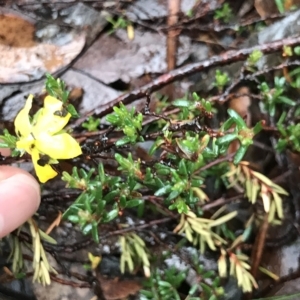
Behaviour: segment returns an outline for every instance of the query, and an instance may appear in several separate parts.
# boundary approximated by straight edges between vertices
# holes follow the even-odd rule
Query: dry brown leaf
[[[41,44],[27,48],[19,48],[0,45],[0,50],[1,54],[0,61],[0,83],[4,83],[25,82],[41,78],[46,72],[54,73],[71,62],[81,51],[85,43],[85,35],[80,35],[73,38],[73,41],[67,45],[59,46],[47,44]]]
[[[300,5],[300,1],[298,0],[285,0],[284,2],[284,6],[285,10],[290,10],[294,7],[298,7],[298,9]]]
[[[251,98],[246,94],[250,94],[250,91],[248,87],[244,86],[240,87],[235,93],[238,95],[242,95],[240,96],[234,97],[230,100],[229,105],[229,107],[237,112],[242,118],[246,117],[246,123],[248,127],[250,126],[251,122],[251,117],[250,113],[249,108],[251,104]],[[238,150],[239,146],[239,142],[235,139],[230,145],[228,150],[228,154],[233,153],[234,153]]]
[[[237,94],[237,97],[234,97],[230,100],[229,107],[237,112],[242,118],[247,117],[247,118],[246,122],[248,126],[250,125],[251,121],[250,115],[249,108],[251,104],[251,100],[250,95],[249,97],[250,92],[249,88],[245,86],[238,88],[238,90],[234,93]]]
[[[58,227],[60,224],[62,218],[62,214],[59,210],[58,215],[56,218],[50,225],[47,229],[45,233],[48,235],[51,233],[54,228],[54,227]]]
[[[262,18],[266,17],[272,14],[278,13],[278,10],[276,6],[275,1],[256,0],[255,0],[254,2],[254,6],[257,12],[260,16]]]
[[[257,12],[262,18],[269,16],[273,14],[279,13],[278,9],[276,5],[275,1],[257,0],[255,0],[254,5]],[[291,10],[294,7],[299,7],[300,5],[300,0],[285,0],[283,4],[284,5],[284,9],[287,11]]]
[[[141,288],[141,284],[134,280],[132,280],[126,279],[122,280],[118,278],[110,279],[104,277],[99,274],[98,273],[97,278],[101,286],[101,289],[104,297],[108,300],[114,300],[123,299],[129,296],[129,295],[133,295],[137,293]]]
[[[26,20],[21,18],[14,15],[0,15],[0,44],[5,45],[11,47],[33,47],[36,43],[33,38],[35,29],[34,24]]]
[[[34,24],[27,19],[23,19],[18,15],[8,12],[1,11],[0,20],[0,83],[6,83],[25,82],[40,79],[46,72],[53,73],[69,64],[81,51],[85,44],[85,34],[77,34],[73,33],[73,38],[71,42],[60,46],[52,44],[38,43],[34,40],[34,33],[35,29]]]
[[[113,36],[102,35],[98,39],[74,65],[75,68],[88,73],[98,79],[103,83],[108,84],[121,80],[127,84],[133,79],[148,73],[161,73],[167,71],[165,44],[166,46],[166,37],[157,33],[149,32],[144,32],[135,28],[135,36],[134,40],[129,42],[126,30],[118,29]],[[183,36],[179,38],[179,44],[177,58],[177,64],[180,65],[189,57],[191,49],[191,42],[189,38]]]

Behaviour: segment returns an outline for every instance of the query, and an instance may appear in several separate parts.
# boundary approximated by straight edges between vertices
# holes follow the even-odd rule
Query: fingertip
[[[1,155],[6,157],[11,155],[11,149],[9,148],[0,148],[0,151]]]
[[[28,192],[28,196],[31,200],[30,205],[33,209],[33,213],[31,214],[35,213],[38,208],[40,204],[40,200],[41,196],[40,191],[40,186],[36,180],[29,173],[27,174],[21,173],[15,175],[9,178],[16,183],[21,187],[21,191],[24,187]],[[28,186],[28,191],[27,189]]]
[[[31,175],[26,171],[22,169],[16,167],[5,165],[1,166],[0,167],[0,181],[8,178],[18,174],[23,174],[30,177],[34,180],[35,180],[33,176]]]
[[[26,172],[15,168],[13,169],[9,168],[4,170],[1,166],[0,171],[0,178],[10,175],[12,175],[0,181],[0,237],[4,236],[18,227],[31,217],[36,211],[40,203],[40,189],[39,185],[33,177]]]

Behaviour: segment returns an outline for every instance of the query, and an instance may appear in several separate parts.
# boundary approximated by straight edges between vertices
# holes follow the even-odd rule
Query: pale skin
[[[35,213],[39,206],[40,202],[40,187],[37,181],[27,172],[18,168],[10,166],[0,166],[0,239],[17,228],[25,222]],[[0,149],[1,154],[5,156],[5,150]]]

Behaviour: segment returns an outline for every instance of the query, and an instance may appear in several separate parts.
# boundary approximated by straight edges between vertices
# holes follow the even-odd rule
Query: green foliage
[[[253,288],[253,286],[257,288],[257,284],[254,278],[250,272],[249,258],[248,256],[241,253],[237,253],[237,254],[231,252],[229,255],[230,267],[230,275],[236,277],[237,279],[238,287],[239,285],[242,289],[244,293],[251,292]],[[224,250],[218,261],[219,273],[220,274],[224,275],[224,277],[227,277],[227,266],[226,253]]]
[[[178,163],[178,169],[162,164],[158,163],[154,165],[155,173],[159,175],[160,179],[155,178],[148,168],[145,179],[145,184],[149,186],[155,186],[158,188],[154,193],[155,196],[164,196],[164,203],[172,210],[177,209],[179,213],[187,213],[188,205],[192,205],[207,200],[207,196],[200,187],[203,183],[203,178],[200,176],[194,173],[203,163],[202,157],[194,163],[185,159],[181,159]]]
[[[211,219],[200,218],[196,216],[197,215],[190,211],[185,214],[182,214],[180,222],[174,230],[174,232],[181,234],[184,233],[188,241],[192,243],[200,248],[200,252],[203,253],[206,249],[206,244],[211,250],[216,251],[217,249],[216,245],[226,244],[227,242],[212,230],[212,228],[223,224],[227,222],[236,216],[237,212],[233,212],[226,215],[220,218],[215,220]]]
[[[33,278],[33,282],[36,281],[43,284],[44,286],[50,284],[50,273],[57,274],[56,270],[49,264],[43,245],[41,242],[42,239],[44,239],[48,242],[56,243],[56,241],[51,238],[47,236],[47,234],[43,232],[38,228],[33,219],[29,219],[28,222],[31,234],[33,241],[32,246],[34,255],[32,263],[34,271]]]
[[[284,46],[283,49],[283,56],[287,57],[291,57],[293,55],[293,51],[292,47],[288,46]]]
[[[289,10],[293,10],[297,9],[297,6],[299,7],[299,5],[295,5],[290,6],[293,2],[291,3],[290,1],[286,0],[274,0],[277,8],[279,12],[280,13],[282,14],[286,12],[287,11],[286,7],[286,3]]]
[[[181,299],[177,289],[179,287],[186,277],[186,272],[178,272],[175,268],[165,269],[162,274],[157,270],[155,270],[151,277],[146,281],[144,285],[145,289],[141,291],[141,300],[168,300],[170,299],[179,300]]]
[[[223,72],[219,71],[221,70],[216,70],[216,72],[214,86],[217,87],[220,92],[221,92],[230,80],[230,79],[227,73]]]
[[[285,12],[285,5],[284,5],[286,0],[274,0],[278,10],[281,14]]]
[[[263,54],[262,52],[258,50],[254,50],[249,56],[246,62],[246,66],[247,70],[253,72],[257,69],[256,66],[259,60],[262,58]]]
[[[118,170],[122,171],[131,178],[134,179],[138,179],[142,180],[143,179],[143,175],[140,168],[140,162],[139,160],[135,161],[133,159],[131,153],[128,154],[128,159],[127,159],[123,157],[119,154],[115,154],[115,158],[116,160],[119,164]]]
[[[256,64],[257,64],[258,61],[262,58],[263,54],[262,52],[258,50],[254,50],[249,56],[248,61],[247,59],[248,64],[252,66]]]
[[[20,154],[20,152],[15,149],[16,147],[17,137],[10,134],[7,129],[4,129],[3,131],[3,135],[0,135],[0,148],[8,148],[13,149],[12,154],[13,157],[21,155]]]
[[[225,153],[228,148],[230,143],[234,140],[239,140],[240,146],[234,157],[234,165],[240,162],[244,156],[249,146],[253,143],[253,139],[254,135],[261,131],[263,122],[257,123],[255,127],[251,129],[248,128],[245,122],[238,113],[231,109],[228,109],[228,113],[231,117],[225,121],[221,127],[221,130],[226,131],[230,129],[234,124],[235,126],[233,132],[228,134],[225,134],[217,140],[217,144],[220,148],[220,153]]]
[[[94,118],[93,116],[89,116],[91,117],[88,117],[87,121],[82,124],[82,127],[86,129],[90,132],[97,131],[98,129],[99,123],[100,125],[100,119],[98,118]]]
[[[51,237],[41,230],[38,227],[34,220],[31,218],[26,222],[29,226],[29,231],[31,235],[32,241],[32,250],[33,254],[32,263],[33,269],[34,271],[32,280],[40,283],[45,286],[50,284],[50,273],[57,275],[56,270],[49,264],[47,256],[43,246],[42,241],[45,241],[51,244],[56,244],[56,241]],[[21,242],[18,235],[10,235],[8,239],[11,245],[11,252],[10,256],[8,260],[12,259],[12,271],[16,278],[23,278],[24,274],[22,271],[24,268],[23,248],[29,248],[27,243],[24,241]]]
[[[113,17],[107,17],[106,20],[112,25],[112,29],[108,32],[108,34],[112,34],[113,33],[118,29],[122,29],[126,28],[131,24],[130,21],[129,21],[124,18],[120,16],[115,21]]]
[[[49,95],[54,97],[60,100],[65,104],[67,101],[69,96],[69,92],[66,90],[66,86],[64,81],[58,78],[59,79],[55,79],[52,75],[47,73],[46,75],[46,79],[45,86],[46,90]]]
[[[150,277],[150,260],[149,262],[150,255],[148,250],[147,250],[145,242],[136,234],[132,233],[128,233],[128,234],[120,236],[119,241],[121,248],[120,271],[124,273],[127,265],[129,272],[133,272],[135,267],[142,265],[146,277]]]
[[[285,127],[283,123],[286,118],[286,114],[287,113],[283,112],[277,124],[277,127],[281,135],[281,136],[278,140],[277,144],[276,149],[281,152],[287,149],[291,149],[291,150],[296,152],[300,152],[300,124],[291,124]]]
[[[274,117],[276,112],[276,107],[277,109],[278,105],[282,105],[295,106],[296,104],[293,100],[283,94],[285,93],[287,87],[286,84],[286,79],[283,77],[275,77],[274,80],[274,88],[269,87],[269,85],[265,82],[261,83],[258,87],[260,89],[263,99],[262,103],[260,101],[262,111],[270,115],[270,116]]]
[[[274,87],[270,86],[267,82],[263,82],[257,87],[260,89],[263,102],[259,102],[262,112],[268,114],[273,118],[279,133],[278,142],[276,146],[276,151],[282,152],[288,149],[296,152],[300,151],[299,137],[300,137],[299,133],[300,127],[294,120],[300,116],[300,110],[292,95],[300,88],[300,68],[296,67],[287,74],[289,79],[288,83],[285,77],[274,77]],[[299,52],[295,47],[294,52]],[[288,117],[288,111],[290,111],[290,117]]]
[[[66,181],[68,187],[84,190],[83,191],[73,204],[65,211],[63,217],[74,223],[79,225],[82,231],[85,235],[91,233],[95,241],[99,242],[98,228],[98,224],[110,222],[118,216],[119,211],[127,208],[131,208],[139,205],[144,201],[140,198],[141,194],[136,191],[139,186],[135,180],[130,175],[124,183],[121,178],[117,176],[110,176],[104,173],[104,169],[102,164],[99,163],[97,175],[94,175],[95,171],[93,168],[88,173],[82,169],[78,170],[75,166],[71,175],[66,172],[63,172],[62,180]]]
[[[152,273],[151,277],[144,281],[143,288],[140,292],[140,296],[142,300],[157,300],[182,299],[178,293],[178,289],[186,278],[188,270],[178,271],[175,267],[171,267],[161,270],[155,269]],[[224,294],[224,289],[220,285],[220,278],[216,275],[214,271],[207,271],[195,257],[193,260],[193,267],[200,281],[192,286],[191,286],[187,296],[185,299],[192,300],[198,300],[207,299],[214,300],[221,299]]]
[[[76,110],[74,106],[72,104],[68,103],[69,91],[67,91],[65,82],[63,80],[59,79],[55,79],[52,75],[47,73],[46,75],[46,79],[45,86],[46,90],[49,95],[54,97],[60,100],[64,103],[65,109],[70,113],[72,117],[76,118],[80,116],[79,115]]]
[[[178,289],[185,279],[188,271],[179,271],[174,268],[161,270],[155,266],[149,245],[143,240],[144,232],[137,233],[135,226],[130,227],[123,223],[122,216],[126,210],[135,215],[140,215],[143,210],[151,211],[158,220],[164,215],[173,220],[173,234],[179,234],[184,242],[191,243],[202,253],[208,250],[221,254],[218,262],[220,276],[225,277],[229,274],[237,279],[238,285],[246,292],[257,286],[249,271],[250,260],[235,247],[247,239],[253,227],[247,224],[242,235],[237,237],[230,229],[230,223],[237,215],[236,211],[228,211],[225,205],[218,210],[208,214],[202,207],[210,200],[205,189],[208,178],[213,178],[216,189],[240,186],[252,206],[260,200],[269,216],[269,222],[283,219],[282,195],[287,195],[286,191],[262,174],[251,170],[247,163],[242,160],[257,133],[263,129],[264,121],[259,122],[253,127],[248,127],[242,116],[232,109],[228,109],[228,116],[220,120],[220,124],[211,128],[207,125],[214,115],[215,110],[211,102],[194,93],[172,102],[163,101],[156,108],[155,114],[149,111],[149,107],[139,112],[133,108],[129,109],[121,103],[113,108],[114,112],[105,118],[111,125],[105,136],[112,134],[112,137],[102,150],[100,143],[94,153],[92,149],[87,156],[97,166],[93,168],[78,159],[76,164],[85,168],[74,167],[72,173],[63,172],[62,180],[66,182],[67,189],[76,189],[79,194],[75,201],[64,212],[63,217],[77,226],[84,235],[90,235],[97,244],[101,238],[100,231],[105,223],[116,226],[119,236],[120,252],[120,270],[133,272],[142,267],[148,279],[141,294],[142,299],[181,299]],[[276,119],[279,108],[293,108],[296,103],[288,97],[288,90],[300,84],[300,71],[295,69],[291,76],[293,82],[287,83],[284,77],[275,77],[274,85],[264,80],[259,86],[263,112]],[[199,284],[192,286],[186,299],[218,299],[225,293],[220,284],[220,278],[197,262],[194,268],[199,277]],[[277,148],[282,151],[288,147],[298,151],[299,129],[298,124],[288,124],[284,113],[278,123],[280,135]],[[61,100],[69,112],[68,93],[64,82],[47,74],[46,88],[49,94]],[[214,86],[222,93],[230,79],[227,74],[217,69]],[[136,144],[150,139],[152,145],[147,154],[147,160],[135,154]],[[249,57],[246,64],[247,71],[256,71],[256,64],[263,54],[255,50]],[[99,119],[90,116],[82,126],[89,131],[97,131],[100,123]],[[233,164],[226,158],[230,144],[237,140],[240,146],[233,157]],[[0,137],[8,148],[15,148],[15,137],[4,131],[4,135]],[[113,163],[113,171],[105,169],[105,165],[97,161],[104,153]],[[221,12],[216,12],[216,19],[227,20],[230,9],[225,3]],[[144,115],[154,116],[154,121],[145,125]],[[20,256],[21,248],[15,240],[15,257]],[[22,259],[15,263],[15,269],[22,270]],[[46,271],[43,277],[39,277],[41,282],[49,282]],[[35,236],[37,240],[44,235],[39,231]]]
[[[221,8],[216,10],[214,15],[214,19],[217,20],[221,20],[222,22],[227,23],[231,20],[233,16],[232,9],[231,9],[229,4],[228,3],[224,3]]]
[[[289,71],[289,76],[292,78],[291,87],[298,89],[300,88],[300,68],[298,68],[300,67],[296,68],[290,72]],[[296,47],[294,50],[297,48],[299,48],[299,50],[296,51],[299,51],[299,55],[300,55],[300,47]]]
[[[194,126],[199,118],[210,117],[212,112],[211,103],[193,94],[192,99],[184,99],[176,100],[172,103],[182,111],[178,113],[184,121],[166,124],[162,130],[162,134],[158,136],[149,152],[152,156],[160,148],[164,146],[174,150],[167,155],[168,163],[158,162],[153,163],[151,168],[144,166],[139,159],[134,159],[131,153],[126,156],[116,153],[114,158],[118,164],[118,170],[124,176],[109,176],[105,173],[103,165],[99,164],[98,171],[92,169],[88,172],[74,168],[72,175],[64,172],[63,179],[69,187],[84,190],[78,198],[64,214],[64,218],[79,225],[84,234],[91,233],[95,241],[99,241],[97,228],[99,224],[108,222],[117,217],[119,212],[127,208],[139,207],[144,204],[141,191],[146,190],[151,194],[162,199],[162,203],[170,210],[175,210],[182,215],[181,222],[186,230],[185,216],[191,213],[190,209],[194,207],[199,215],[203,214],[198,204],[202,204],[209,199],[202,188],[204,181],[203,175],[208,173],[201,173],[201,168],[214,159],[226,152],[230,142],[236,139],[240,141],[242,152],[238,151],[235,164],[241,160],[248,147],[252,143],[253,137],[261,128],[260,122],[252,129],[247,128],[245,122],[235,111],[229,110],[230,118],[221,126],[220,131],[222,136],[218,138],[212,137],[204,131],[197,133],[193,130],[187,130],[180,136],[175,135],[176,131],[185,126]],[[136,113],[134,109],[129,110],[121,103],[119,108],[114,106],[114,113],[107,116],[107,120],[118,130],[122,129],[125,136],[116,142],[117,147],[128,141],[132,143],[142,140],[142,123],[143,117],[141,113]],[[217,223],[204,219],[204,224],[200,218],[200,223],[195,225],[193,220],[189,231],[193,237],[188,239],[195,244],[199,244],[203,252],[205,248],[203,244],[207,243],[211,249],[216,250],[215,243],[224,243],[225,241],[211,230]],[[227,133],[232,125],[236,125],[233,133]],[[178,227],[176,231],[188,233]],[[123,270],[125,262],[129,264],[128,260],[123,259]],[[184,118],[196,118],[186,122]],[[221,219],[217,221],[227,221],[231,218]],[[127,246],[128,253],[136,253],[131,251]],[[131,270],[133,265],[131,261],[129,269]],[[205,233],[202,237],[201,232]]]
[[[113,107],[115,113],[111,114],[106,117],[106,120],[118,129],[123,131],[126,136],[123,138],[117,141],[116,146],[120,146],[124,145],[128,143],[134,143],[140,141],[144,141],[139,134],[142,128],[143,115],[140,113],[136,113],[134,107],[129,111],[121,102],[119,107]]]
[[[282,200],[281,196],[287,196],[288,194],[285,190],[273,182],[268,178],[262,174],[258,172],[254,171],[250,169],[247,162],[242,162],[236,167],[231,165],[231,169],[223,176],[228,180],[227,188],[237,185],[241,185],[244,189],[245,195],[252,204],[255,204],[258,200],[259,197],[261,197],[263,206],[266,213],[268,213],[268,219],[270,223],[274,221],[277,216],[280,221],[283,217]]]
[[[114,219],[118,216],[119,208],[116,202],[111,206],[109,212],[105,209],[107,204],[113,201],[118,195],[120,185],[119,184],[120,178],[107,176],[104,172],[103,166],[101,163],[98,168],[98,174],[92,178],[92,174],[96,171],[92,169],[87,173],[82,169],[78,170],[74,166],[72,176],[66,172],[63,172],[62,180],[66,181],[68,187],[79,189],[83,190],[83,191],[73,204],[65,211],[63,217],[74,223],[79,225],[84,235],[91,233],[95,241],[99,242],[98,229],[98,224],[108,222]],[[107,194],[103,195],[103,190],[105,187],[114,188],[112,192]]]
[[[294,46],[294,53],[299,56],[300,54],[300,46],[296,46],[295,48]]]
[[[188,99],[187,97],[181,99],[177,99],[172,102],[172,103],[175,107],[186,108],[190,111],[195,111],[196,109],[200,110],[202,109],[207,113],[211,113],[212,111],[212,107],[211,102],[206,100],[202,98],[202,99],[194,92],[192,95],[192,99]]]

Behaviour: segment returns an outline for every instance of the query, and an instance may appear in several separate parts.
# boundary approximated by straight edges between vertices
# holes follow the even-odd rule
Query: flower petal
[[[44,165],[46,166],[41,166],[38,164],[39,156],[39,152],[35,147],[32,151],[32,159],[36,174],[38,178],[41,183],[44,183],[51,179],[55,177],[58,173],[54,170],[52,168],[49,164]]]
[[[67,112],[64,116],[63,109],[63,103],[59,100],[51,96],[47,96],[44,101],[44,106],[41,110],[37,117],[36,122],[34,126],[33,133],[37,140],[40,133],[45,132],[51,135],[57,133],[63,129],[69,121],[71,114]],[[61,116],[56,114],[61,113]]]
[[[43,153],[54,159],[68,159],[76,157],[82,154],[81,148],[79,144],[70,134],[66,133],[62,133],[57,135],[51,136],[47,134],[40,135],[38,140],[37,138],[35,144],[38,150]]]
[[[16,142],[16,148],[20,150],[24,150],[28,153],[31,154],[32,152],[33,147],[34,149],[34,141],[32,137],[32,139],[26,138],[28,139],[21,138],[20,140]]]
[[[27,99],[24,108],[20,110],[20,111],[16,117],[14,122],[16,135],[20,137],[21,136],[25,137],[27,136],[31,133],[32,129],[32,128],[29,117],[29,113],[32,106],[33,95],[31,94],[30,94]]]
[[[57,116],[52,114],[48,114],[44,112],[44,109],[42,109],[41,113],[38,118],[37,121],[36,125],[34,126],[32,131],[36,139],[39,139],[39,135],[44,133],[48,133],[49,135],[53,135],[57,133],[63,129],[66,126],[71,116],[68,112],[68,115],[64,117]]]

